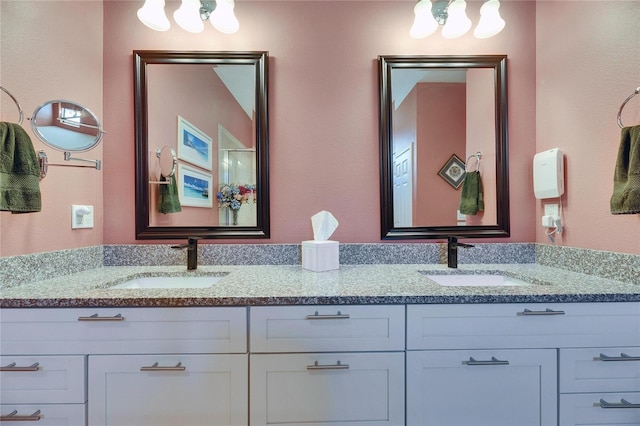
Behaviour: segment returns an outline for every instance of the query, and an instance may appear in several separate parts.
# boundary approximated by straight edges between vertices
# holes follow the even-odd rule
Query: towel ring
[[[24,117],[24,114],[22,109],[19,103],[15,97],[6,89],[0,85],[0,89],[4,92],[13,100],[17,107],[19,112],[19,119],[18,124],[21,125],[23,121]]]
[[[633,93],[625,99],[621,105],[617,115],[617,121],[620,128],[624,127],[621,120],[621,114],[624,108],[628,101],[636,95],[640,93],[640,87],[637,87]]]
[[[474,154],[468,156],[466,160],[465,168],[465,172],[469,172],[472,170],[469,170],[469,165],[470,159],[475,158],[476,160],[476,167],[475,171],[479,171],[480,161],[482,157],[482,153],[478,151]]]

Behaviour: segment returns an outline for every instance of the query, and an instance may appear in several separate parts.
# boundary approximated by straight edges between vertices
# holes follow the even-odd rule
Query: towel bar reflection
[[[637,87],[633,93],[625,99],[621,105],[617,115],[617,121],[620,128],[624,127],[622,123],[621,116],[621,114],[625,106],[631,98],[632,99],[635,95],[640,94],[640,87]]]
[[[94,168],[97,170],[101,170],[101,160],[97,159],[96,160],[77,158],[71,157],[71,152],[64,152],[64,161],[76,161],[89,162],[95,164],[90,166],[89,165],[67,164],[48,163],[48,156],[44,150],[38,150],[38,159],[40,170],[40,179],[44,179],[47,175],[49,166],[68,167]]]
[[[473,170],[469,170],[469,160],[473,158],[477,159],[476,160],[476,170],[474,171],[479,171],[480,161],[482,158],[482,152],[479,151],[474,154],[472,154],[467,157],[465,167],[465,172],[469,172]]]
[[[21,125],[23,121],[24,117],[24,114],[22,109],[19,103],[15,97],[6,89],[4,87],[0,86],[0,90],[4,92],[13,100],[17,107],[19,112],[19,119],[18,124]]]

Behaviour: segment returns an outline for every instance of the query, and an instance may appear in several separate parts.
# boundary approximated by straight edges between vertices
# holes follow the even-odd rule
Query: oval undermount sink
[[[427,274],[426,277],[440,285],[445,286],[516,286],[531,285],[527,282],[507,275],[493,274],[453,274],[449,275],[443,274],[432,275]]]
[[[130,279],[114,285],[109,288],[114,289],[165,289],[188,288],[206,288],[210,287],[225,277],[223,276],[145,276]]]

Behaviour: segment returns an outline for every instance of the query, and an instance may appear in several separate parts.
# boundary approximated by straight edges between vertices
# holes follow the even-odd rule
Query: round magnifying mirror
[[[101,141],[103,133],[99,120],[91,111],[79,104],[68,100],[51,100],[36,108],[31,119],[31,125],[34,132],[39,139],[52,148],[64,151],[77,152],[87,151],[93,148]]]
[[[156,151],[156,156],[158,157],[160,166],[160,172],[162,176],[166,177],[170,177],[174,176],[176,170],[177,164],[177,159],[176,154],[173,148],[166,146]]]

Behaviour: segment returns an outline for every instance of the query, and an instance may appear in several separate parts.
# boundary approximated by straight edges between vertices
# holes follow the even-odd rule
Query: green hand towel
[[[170,213],[176,213],[181,211],[181,207],[178,192],[176,176],[169,177],[170,183],[168,184],[159,184],[159,197],[158,208],[159,212],[167,214]],[[160,180],[162,182],[167,181],[167,178],[161,175]]]
[[[24,129],[18,124],[14,123],[0,122],[0,210],[18,213],[37,212],[41,211],[41,195],[39,185],[40,169],[37,157],[31,139]]]
[[[482,180],[479,171],[473,171],[471,172],[466,172],[461,193],[460,208],[460,213],[467,215],[474,215],[484,210],[483,191]]]
[[[614,187],[613,194],[610,201],[611,214],[640,214],[640,125],[636,126],[622,128],[621,139],[614,176]]]

